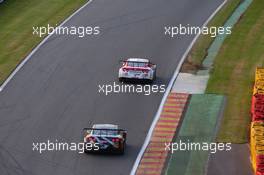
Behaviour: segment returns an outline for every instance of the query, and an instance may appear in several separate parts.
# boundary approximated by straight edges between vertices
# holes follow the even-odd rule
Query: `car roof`
[[[118,129],[118,125],[108,124],[94,124],[92,128],[97,129]]]
[[[136,62],[143,62],[147,63],[150,61],[148,59],[138,58],[128,58],[127,61]]]

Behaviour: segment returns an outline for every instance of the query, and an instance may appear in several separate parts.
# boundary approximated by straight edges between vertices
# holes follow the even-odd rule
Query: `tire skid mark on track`
[[[149,143],[140,162],[135,175],[159,175],[161,174],[169,152],[168,150],[165,150],[165,143],[173,142],[172,141],[183,113],[183,110],[188,100],[189,95],[180,93],[170,93],[166,101],[159,119],[155,126],[154,132],[153,132]],[[173,109],[171,106],[167,107],[167,103],[173,105]],[[171,114],[167,114],[169,109]],[[180,103],[181,105],[176,105]]]

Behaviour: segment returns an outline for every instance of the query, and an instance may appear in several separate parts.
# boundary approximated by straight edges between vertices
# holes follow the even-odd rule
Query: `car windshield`
[[[127,62],[127,66],[134,67],[147,67],[148,63],[140,62]]]
[[[95,135],[118,135],[118,131],[116,130],[93,130],[92,134]]]

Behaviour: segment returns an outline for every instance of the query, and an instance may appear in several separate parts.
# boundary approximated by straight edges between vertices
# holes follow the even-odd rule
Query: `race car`
[[[85,147],[85,153],[94,152],[106,152],[123,154],[125,150],[126,142],[126,137],[127,133],[125,130],[119,129],[117,125],[109,124],[96,124],[91,127],[93,128],[84,128],[84,142],[86,146]]]
[[[123,61],[122,60],[122,65],[120,69],[119,68],[119,73],[118,77],[120,82],[124,82],[126,80],[139,80],[146,81],[152,83],[156,78],[156,65],[152,63],[147,59],[139,58],[128,58],[127,60]]]

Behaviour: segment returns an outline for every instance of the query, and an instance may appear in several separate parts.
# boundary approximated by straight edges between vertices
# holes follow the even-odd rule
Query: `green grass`
[[[217,140],[221,142],[243,143],[248,142],[248,138],[250,118],[250,100],[252,93],[252,89],[254,81],[254,71],[257,66],[264,66],[264,5],[263,0],[255,0],[232,30],[232,34],[225,41],[214,63],[214,68],[211,74],[206,92],[209,93],[214,93],[225,94],[228,98],[227,104],[223,119],[218,136]]]
[[[187,144],[195,143],[196,144],[209,143],[213,142],[215,135],[217,121],[220,109],[224,98],[220,95],[206,94],[197,94],[192,96],[190,100],[189,105],[179,131],[176,139],[172,142],[180,144],[180,140],[181,142]],[[196,151],[193,145],[193,149],[188,149],[184,151],[178,150],[172,154],[168,164],[165,175],[205,175],[204,168],[208,160],[209,150],[202,150],[202,145],[199,151],[198,146]]]
[[[207,50],[212,42],[213,42],[214,38],[210,37],[210,35],[201,35],[193,47],[188,56],[182,67],[182,72],[195,73],[201,66],[203,61],[207,54]],[[214,26],[218,27],[223,25],[228,18],[236,8],[242,0],[229,0],[225,5],[218,13],[209,23],[208,26]]]
[[[36,36],[37,35],[32,35],[33,30],[33,26],[45,26],[48,24],[55,25],[61,22],[87,1],[88,0],[42,0],[44,1],[36,0],[6,0],[4,3],[0,4],[0,83],[2,83],[22,59],[43,39]]]

